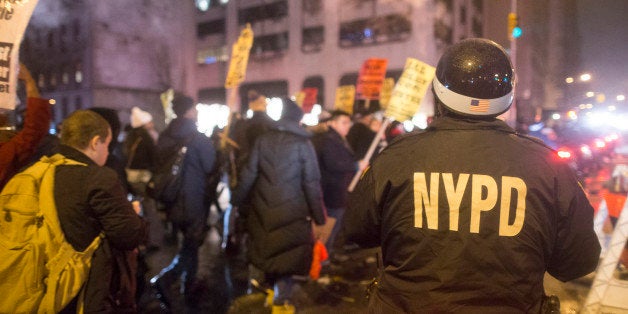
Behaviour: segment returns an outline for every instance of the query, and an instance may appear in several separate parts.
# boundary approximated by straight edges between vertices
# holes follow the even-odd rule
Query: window
[[[303,52],[307,53],[320,51],[324,42],[324,26],[318,26],[316,27],[304,28],[302,32],[302,43],[301,47]]]
[[[467,11],[465,6],[461,6],[460,9],[460,24],[465,25],[467,20]]]
[[[273,34],[256,37],[254,38],[253,45],[251,51],[252,56],[257,57],[270,57],[274,56],[283,51],[288,49],[288,32],[282,32],[284,33]]]
[[[197,26],[197,36],[198,38],[202,38],[209,35],[220,34],[224,34],[225,32],[225,19],[220,19],[222,20],[218,20],[200,23]]]
[[[474,36],[477,37],[483,37],[483,25],[481,19],[481,18],[476,16],[473,20],[472,25],[472,31]]]
[[[243,25],[247,23],[251,23],[252,24],[266,20],[276,20],[287,17],[288,13],[288,6],[287,1],[279,1],[276,2],[259,6],[251,7],[239,10],[238,15],[238,21],[239,25]]]
[[[341,23],[340,30],[339,43],[340,47],[350,47],[405,40],[411,36],[411,22],[407,16],[399,14],[390,14],[390,15],[375,17],[374,18],[362,19]]]
[[[229,54],[227,50],[227,46],[223,46],[219,47],[212,47],[204,49],[199,50],[197,54],[197,64],[211,64],[219,62],[225,62],[229,60]]]
[[[226,104],[226,91],[224,87],[220,87],[218,88],[210,88],[202,89],[198,91],[198,102],[210,105],[215,103],[222,104]]]
[[[325,92],[324,85],[324,78],[321,76],[310,76],[305,79],[303,83],[303,88],[317,88],[318,92],[317,93],[317,98],[316,103],[324,107]]]
[[[283,80],[278,81],[273,81],[250,83],[244,83],[240,86],[239,91],[239,96],[242,101],[241,112],[245,114],[248,109],[248,100],[247,95],[250,90],[255,90],[264,95],[268,98],[277,97],[288,97],[288,85],[287,81]]]
[[[435,22],[434,29],[434,34],[436,38],[447,44],[451,44],[453,36],[451,27],[447,26],[442,20],[438,20]]]

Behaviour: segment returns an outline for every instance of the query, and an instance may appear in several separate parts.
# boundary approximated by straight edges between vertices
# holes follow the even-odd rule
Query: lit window
[[[75,80],[77,83],[81,83],[83,79],[82,71],[78,70],[75,73]]]

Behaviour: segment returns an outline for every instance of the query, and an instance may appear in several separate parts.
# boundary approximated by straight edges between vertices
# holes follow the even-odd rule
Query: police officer
[[[555,152],[537,141],[520,135],[496,117],[509,109],[513,98],[514,74],[510,60],[501,46],[487,39],[468,39],[455,44],[445,51],[437,66],[433,87],[439,113],[426,132],[403,137],[386,148],[363,176],[351,197],[346,219],[347,236],[361,246],[382,247],[383,269],[376,289],[372,292],[369,308],[372,313],[457,312],[493,312],[497,313],[540,312],[544,296],[543,279],[545,271],[560,280],[568,281],[592,272],[598,263],[600,246],[593,230],[593,210],[570,168],[558,159]]]

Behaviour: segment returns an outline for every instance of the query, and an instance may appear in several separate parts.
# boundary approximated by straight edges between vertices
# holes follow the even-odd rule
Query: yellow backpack
[[[63,309],[81,290],[89,274],[92,256],[104,236],[101,232],[83,252],[77,252],[66,240],[59,222],[53,193],[55,168],[59,165],[87,165],[67,158],[59,154],[49,157],[45,157],[30,167],[16,175],[9,181],[0,194],[0,313],[56,313]],[[79,298],[78,310],[82,312],[83,298]]]

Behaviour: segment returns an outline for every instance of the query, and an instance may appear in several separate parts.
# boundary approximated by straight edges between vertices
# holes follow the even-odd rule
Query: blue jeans
[[[290,303],[294,281],[290,275],[285,275],[287,276],[278,277],[275,282],[273,288],[274,292],[273,305],[282,305],[286,303]]]
[[[342,207],[338,208],[327,208],[327,215],[336,219],[336,221],[333,227],[330,235],[326,243],[326,249],[330,255],[333,251],[335,240],[340,231],[342,227],[344,214],[345,212],[345,208]]]

